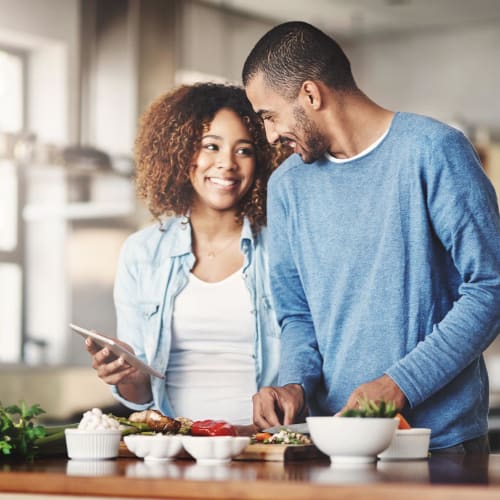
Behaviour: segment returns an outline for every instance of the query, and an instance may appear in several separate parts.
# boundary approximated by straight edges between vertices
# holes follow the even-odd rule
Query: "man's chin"
[[[297,152],[297,153],[301,158],[303,162],[303,163],[308,164],[314,163],[316,161],[322,156],[320,155],[313,155],[302,152]]]

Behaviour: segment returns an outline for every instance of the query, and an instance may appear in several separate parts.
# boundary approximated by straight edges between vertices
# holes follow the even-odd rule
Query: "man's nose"
[[[270,144],[274,144],[278,142],[280,136],[276,129],[274,125],[268,122],[265,122],[265,130],[267,139]]]

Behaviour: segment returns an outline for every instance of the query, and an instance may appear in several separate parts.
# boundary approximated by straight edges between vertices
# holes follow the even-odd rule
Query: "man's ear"
[[[301,102],[304,107],[309,107],[316,111],[320,109],[323,103],[323,98],[321,90],[317,82],[309,80],[305,80],[302,85],[299,94],[299,98]]]

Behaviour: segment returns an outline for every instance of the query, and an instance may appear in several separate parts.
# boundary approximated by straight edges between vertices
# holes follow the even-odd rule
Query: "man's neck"
[[[394,113],[378,105],[362,93],[343,95],[339,98],[333,100],[332,104],[328,109],[330,113],[326,126],[330,139],[329,153],[336,158],[342,159],[354,157],[366,149],[384,134],[390,126]]]

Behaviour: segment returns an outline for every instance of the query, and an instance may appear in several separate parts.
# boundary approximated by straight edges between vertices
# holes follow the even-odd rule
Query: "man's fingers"
[[[281,423],[276,412],[277,395],[273,388],[267,387],[263,387],[258,393],[253,396],[253,410],[254,424],[260,429],[280,425]]]

